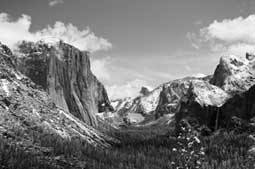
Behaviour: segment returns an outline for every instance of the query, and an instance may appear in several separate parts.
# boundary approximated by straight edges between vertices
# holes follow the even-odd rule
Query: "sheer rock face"
[[[247,91],[255,82],[255,68],[254,70],[255,62],[255,57],[252,55],[247,54],[246,57],[240,57],[232,55],[228,56],[223,56],[220,60],[220,62],[216,69],[214,73],[214,75],[211,81],[211,84],[221,87],[222,89],[231,94],[240,93]]]
[[[48,92],[50,96],[57,106],[68,112],[72,113],[73,115],[90,125],[97,126],[96,113],[104,111],[108,109],[112,110],[106,91],[104,87],[91,72],[89,56],[87,52],[82,52],[76,48],[60,41],[50,44],[41,41],[36,43],[24,42],[19,45],[19,51],[17,65],[18,69],[24,74],[31,78],[32,81],[41,86]]]
[[[187,121],[191,119],[194,121],[194,120],[200,124],[198,125],[204,125],[208,126],[213,129],[215,127],[216,123],[217,113],[222,113],[220,109],[221,106],[225,104],[230,97],[230,95],[219,87],[212,85],[205,81],[201,80],[193,80],[190,84],[187,94],[181,99],[178,112],[176,114],[176,120],[178,124],[181,120],[187,120]]]
[[[180,79],[174,80],[164,84],[160,93],[159,97],[159,101],[157,106],[155,112],[156,117],[159,117],[165,114],[173,114],[179,111],[179,105],[182,98],[188,94],[188,90],[192,82],[196,80],[201,80],[205,82],[208,82],[211,78],[211,76],[206,76],[202,77],[187,77]]]
[[[191,85],[194,86],[190,88],[188,97],[183,98],[180,106],[180,110],[176,116],[177,122],[181,119],[196,119],[200,124],[200,125],[204,124],[212,129],[216,129],[220,127],[227,127],[231,122],[232,117],[236,117],[244,120],[248,120],[255,116],[254,109],[254,88],[255,80],[254,65],[255,61],[253,55],[247,54],[246,57],[239,57],[231,55],[222,57],[219,64],[216,69],[213,77],[210,81],[211,85],[209,84],[205,85],[208,87],[198,87],[201,85]]]
[[[164,115],[165,114],[171,114],[176,113],[177,110],[178,112],[178,106],[181,99],[184,95],[188,95],[187,94],[191,81],[197,79],[192,77],[189,77],[181,79],[177,80],[174,80],[168,83],[163,85],[162,89],[159,96],[159,101],[155,111],[156,118]]]
[[[236,117],[246,121],[250,121],[255,115],[255,84],[247,91],[242,93],[238,93],[233,96],[229,94],[220,88],[203,82],[198,82],[201,84],[194,86],[194,85],[190,87],[188,96],[183,98],[180,105],[180,109],[176,116],[177,124],[181,120],[185,120],[194,119],[198,122],[199,126],[203,125],[207,126],[213,130],[217,130],[218,128],[225,127],[229,128],[231,124],[234,117]]]
[[[176,124],[178,124],[180,120],[195,121],[200,125],[205,125],[214,130],[220,127],[228,126],[233,116],[246,120],[248,120],[254,116],[254,104],[253,106],[254,99],[251,94],[254,89],[255,79],[254,66],[255,61],[253,55],[247,54],[246,57],[229,56],[225,56],[221,58],[219,65],[218,65],[212,78],[208,77],[200,79],[189,79],[189,81],[183,79],[173,86],[172,83],[164,87],[160,94],[159,101],[156,112],[160,116],[163,114],[175,113]],[[185,87],[180,87],[182,83],[186,83]],[[177,88],[173,87],[177,85]]]
[[[11,53],[5,53],[0,50],[0,137],[8,138],[8,142],[13,143],[17,143],[23,147],[32,148],[36,151],[42,148],[39,148],[36,139],[44,136],[55,137],[66,140],[69,140],[73,138],[79,138],[95,146],[102,147],[108,147],[114,139],[104,135],[85,123],[81,121],[70,113],[58,108],[52,101],[48,94],[34,83],[27,77],[19,72],[15,67],[15,60],[12,60],[13,56],[7,55]]]

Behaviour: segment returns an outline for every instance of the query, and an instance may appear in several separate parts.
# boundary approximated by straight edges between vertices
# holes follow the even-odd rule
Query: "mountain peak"
[[[244,57],[232,55],[229,55],[221,57],[220,62],[215,71],[213,77],[211,81],[212,84],[220,87],[229,93],[243,92],[249,89],[255,81],[255,74],[254,69],[255,61],[253,58],[249,57]]]
[[[148,95],[150,92],[148,88],[143,86],[142,87],[140,91],[140,94],[143,96]]]

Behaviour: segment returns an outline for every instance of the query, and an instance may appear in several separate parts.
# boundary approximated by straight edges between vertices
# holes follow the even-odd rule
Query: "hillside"
[[[90,145],[99,149],[110,147],[112,143],[116,142],[117,140],[103,134],[80,120],[72,114],[55,104],[50,95],[44,91],[42,87],[34,83],[27,77],[18,71],[15,66],[15,58],[7,46],[1,44],[0,57],[0,120],[0,134],[1,144],[10,148],[14,146],[18,150],[22,150],[26,152],[25,154],[31,154],[37,160],[42,161],[45,165],[49,163],[54,163],[59,160],[60,161],[65,159],[61,157],[60,159],[56,160],[54,154],[53,156],[55,150],[53,148],[61,143],[66,143],[74,141]]]

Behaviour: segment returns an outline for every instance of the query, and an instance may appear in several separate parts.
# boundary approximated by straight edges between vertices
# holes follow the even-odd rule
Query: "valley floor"
[[[181,168],[228,169],[250,169],[255,168],[255,158],[247,154],[249,148],[253,143],[248,134],[237,134],[225,132],[221,132],[210,137],[198,138],[188,134],[175,137],[167,136],[169,135],[159,136],[155,135],[153,130],[150,138],[148,138],[148,131],[143,133],[134,134],[135,130],[128,129],[121,132],[110,133],[122,141],[120,144],[113,145],[111,149],[98,149],[91,146],[80,140],[63,141],[57,137],[49,136],[40,136],[38,140],[34,139],[35,145],[27,145],[23,142],[16,141],[12,143],[8,137],[0,137],[0,168],[7,169],[30,169],[43,168],[47,169],[66,168],[106,169],[170,169]]]

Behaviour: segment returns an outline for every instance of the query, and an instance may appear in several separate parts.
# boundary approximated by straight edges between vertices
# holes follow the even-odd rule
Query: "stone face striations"
[[[233,55],[228,55],[230,56],[225,56],[221,57],[220,62],[217,67],[214,73],[213,77],[210,82],[214,85],[220,87],[227,92],[231,94],[241,93],[247,91],[255,82],[255,68],[254,70],[255,62],[255,57],[251,55],[247,55],[246,57],[237,56]]]
[[[112,110],[105,88],[97,79],[93,74],[90,68],[89,52],[83,52],[72,46],[57,40],[54,44],[49,44],[41,41],[36,43],[28,42],[24,42],[19,45],[19,51],[17,65],[18,69],[24,74],[31,78],[32,81],[41,86],[48,92],[50,96],[57,106],[71,113],[78,118],[90,125],[97,126],[97,122],[95,114],[103,111]]]
[[[216,69],[212,78],[207,85],[204,81],[199,83],[204,85],[198,85],[194,81],[190,87],[188,96],[182,98],[180,105],[180,110],[177,112],[176,117],[177,123],[181,120],[187,120],[191,119],[197,121],[201,125],[205,125],[212,129],[212,130],[216,130],[221,127],[228,127],[232,122],[233,116],[245,120],[249,120],[255,116],[254,99],[254,94],[255,76],[254,67],[255,59],[253,55],[246,55],[246,57],[243,57],[231,55],[229,56],[223,56],[220,60],[220,62]]]
[[[27,148],[27,150],[34,152],[44,150],[43,145],[42,147],[38,146],[42,137],[56,138],[62,140],[70,140],[74,138],[83,140],[94,146],[103,148],[111,146],[110,143],[115,140],[103,134],[97,130],[81,121],[70,113],[61,109],[54,104],[50,96],[44,90],[18,71],[15,66],[15,57],[7,50],[3,50],[6,46],[0,45],[0,132],[1,138],[7,138],[9,144],[15,143],[19,146]]]

